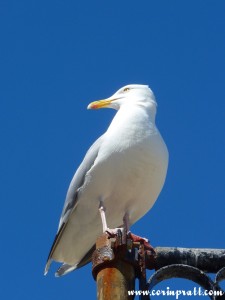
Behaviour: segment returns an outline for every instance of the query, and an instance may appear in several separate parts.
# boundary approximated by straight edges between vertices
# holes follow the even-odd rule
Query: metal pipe
[[[128,293],[129,289],[131,291],[135,290],[135,274],[134,269],[132,265],[126,262],[119,260],[113,262],[111,266],[104,268],[98,272],[96,282],[97,280],[97,300],[129,300],[133,299],[133,296],[129,296]]]
[[[135,269],[133,265],[129,262],[124,260],[124,256],[127,250],[126,245],[121,245],[122,241],[119,237],[115,238],[111,238],[106,232],[96,240],[96,249],[93,254],[92,259],[93,275],[96,280],[97,286],[97,300],[131,300],[135,298],[127,294],[130,289],[131,291],[135,290]],[[120,244],[120,247],[116,247],[116,244]]]
[[[156,247],[155,249],[156,255],[154,259],[155,260],[154,264],[154,268],[157,269],[173,264],[183,264],[195,267],[207,273],[216,273],[225,266],[225,250],[223,249],[188,248],[166,247]]]

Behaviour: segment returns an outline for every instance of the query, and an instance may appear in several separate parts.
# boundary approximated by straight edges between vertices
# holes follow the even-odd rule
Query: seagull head
[[[110,97],[106,99],[95,101],[89,104],[87,108],[90,109],[111,108],[118,110],[121,106],[126,105],[134,104],[147,106],[152,105],[156,106],[156,101],[153,93],[151,89],[146,85],[135,84],[131,84],[125,86],[121,88],[114,94]]]

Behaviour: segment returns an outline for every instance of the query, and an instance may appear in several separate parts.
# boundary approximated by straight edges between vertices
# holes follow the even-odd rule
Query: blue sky
[[[149,84],[156,96],[158,103],[157,124],[167,144],[170,155],[169,169],[165,186],[153,209],[141,220],[133,226],[133,232],[150,238],[152,246],[167,246],[225,248],[224,237],[224,216],[225,124],[225,90],[224,86],[225,54],[225,2],[221,0],[177,1],[160,0],[126,1],[55,1],[31,0],[11,1],[1,0],[0,5],[0,121],[1,141],[0,170],[1,224],[0,228],[1,242],[1,294],[3,299],[65,299],[84,296],[95,299],[95,283],[91,276],[91,264],[60,279],[53,276],[54,266],[47,277],[43,276],[44,265],[57,228],[68,185],[75,171],[92,142],[105,131],[115,113],[111,110],[87,111],[86,107],[91,101],[109,96],[124,85],[132,83]]]

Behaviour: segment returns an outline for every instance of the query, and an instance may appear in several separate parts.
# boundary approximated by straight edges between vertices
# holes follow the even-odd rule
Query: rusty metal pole
[[[134,298],[128,295],[128,291],[132,291],[135,290],[134,281],[135,283],[135,277],[134,270],[133,266],[128,263],[121,260],[117,260],[111,267],[106,267],[97,273],[97,300],[129,300]]]
[[[128,291],[135,291],[135,270],[133,265],[123,259],[125,255],[126,250],[126,245],[122,244],[118,246],[118,238],[110,238],[108,234],[106,233],[97,239],[96,244],[96,249],[93,256],[92,260],[93,266],[93,275],[96,280],[97,284],[97,300],[131,300],[135,297],[128,295]],[[115,252],[113,249],[116,249],[116,254]]]

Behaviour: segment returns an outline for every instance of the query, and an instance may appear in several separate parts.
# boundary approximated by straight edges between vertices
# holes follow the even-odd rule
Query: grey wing
[[[77,193],[84,182],[86,173],[90,170],[94,163],[99,151],[100,146],[101,146],[104,135],[103,135],[99,137],[89,149],[86,154],[81,164],[77,170],[71,182],[67,192],[66,198],[62,212],[60,219],[58,230],[59,233],[61,227],[63,223],[66,223],[71,212],[75,207],[78,201],[77,197]]]
[[[50,251],[45,269],[45,274],[47,274],[51,262],[51,258],[58,243],[61,237],[66,226],[68,220],[71,213],[75,208],[79,200],[77,196],[79,189],[83,184],[85,179],[85,176],[88,171],[93,165],[97,156],[104,137],[103,135],[97,139],[94,144],[90,147],[83,160],[81,164],[77,170],[71,182],[67,193],[65,202],[62,213],[60,219],[58,230]]]

